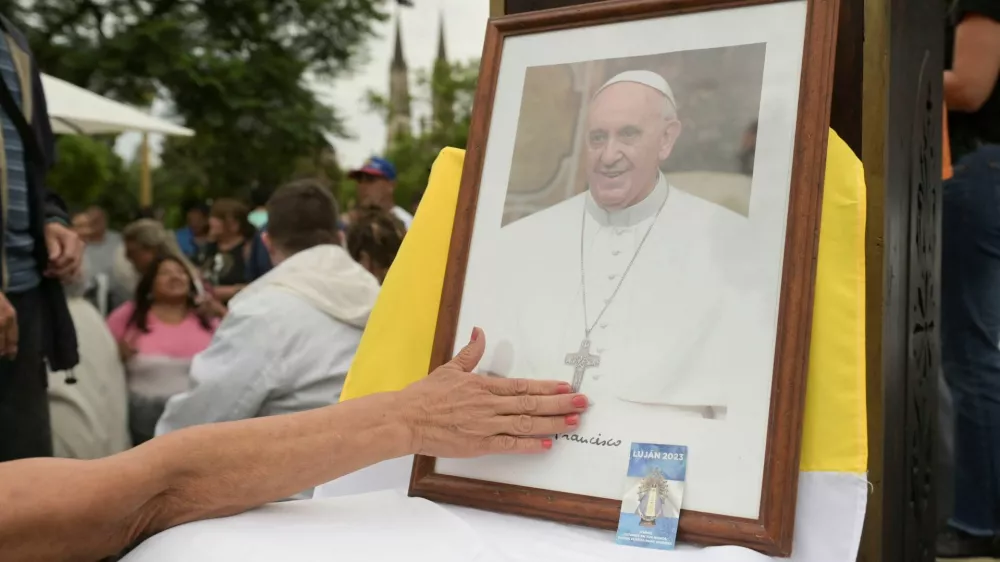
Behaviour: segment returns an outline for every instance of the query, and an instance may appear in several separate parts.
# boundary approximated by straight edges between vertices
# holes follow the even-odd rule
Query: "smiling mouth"
[[[602,176],[607,178],[612,179],[616,178],[626,173],[625,169],[620,171],[604,171],[600,172]]]

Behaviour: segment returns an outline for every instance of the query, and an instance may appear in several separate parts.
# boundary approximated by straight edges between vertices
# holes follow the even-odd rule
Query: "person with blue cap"
[[[348,177],[356,181],[358,185],[357,190],[358,202],[358,208],[379,208],[390,213],[401,221],[408,231],[413,220],[413,216],[395,203],[394,196],[397,175],[395,166],[388,160],[378,157],[371,157],[358,169],[349,172]]]

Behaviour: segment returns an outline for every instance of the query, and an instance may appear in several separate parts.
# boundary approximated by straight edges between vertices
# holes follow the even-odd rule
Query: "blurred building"
[[[412,132],[413,118],[411,107],[411,95],[409,89],[409,72],[401,34],[401,17],[397,15],[395,34],[394,55],[389,68],[389,84],[387,134],[386,144],[387,148],[402,134]],[[438,122],[448,122],[453,119],[454,98],[452,92],[432,89],[431,107],[433,112],[432,119]],[[439,21],[439,29],[437,53],[432,72],[432,80],[437,84],[448,75],[449,69],[444,32],[443,12]]]

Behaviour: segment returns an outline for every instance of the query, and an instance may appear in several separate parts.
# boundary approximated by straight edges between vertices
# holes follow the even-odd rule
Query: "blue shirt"
[[[185,226],[175,232],[177,243],[184,255],[191,259],[195,259],[201,249],[196,242],[193,232],[189,227]]]
[[[262,234],[266,228],[266,224],[262,229],[257,231],[251,242],[250,253],[249,259],[246,265],[247,282],[252,282],[270,271],[273,267],[267,250],[262,241]]]
[[[7,165],[7,200],[6,219],[3,224],[4,236],[5,263],[7,282],[5,293],[15,293],[28,291],[39,284],[40,276],[34,255],[34,239],[30,232],[30,210],[24,148],[21,137],[11,119],[0,108],[0,122],[2,126],[3,142]],[[17,73],[13,58],[6,41],[0,36],[0,74],[16,103],[20,108],[22,97],[20,80]]]

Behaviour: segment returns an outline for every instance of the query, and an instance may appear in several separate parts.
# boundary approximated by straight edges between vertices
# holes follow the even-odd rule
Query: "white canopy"
[[[47,101],[48,109],[53,130],[58,134],[95,134],[118,133],[131,131],[157,133],[175,136],[194,136],[192,130],[149,115],[133,107],[106,98],[57,78],[43,74],[41,78]]]

